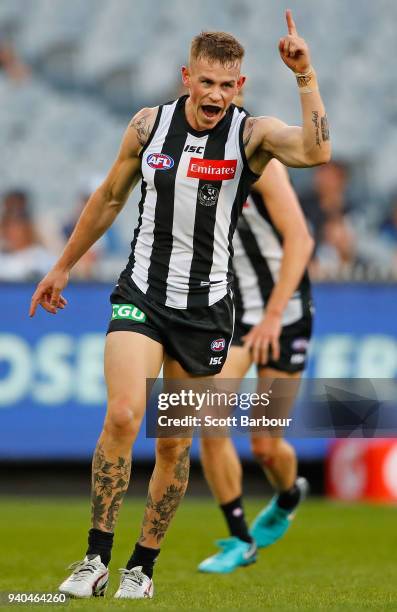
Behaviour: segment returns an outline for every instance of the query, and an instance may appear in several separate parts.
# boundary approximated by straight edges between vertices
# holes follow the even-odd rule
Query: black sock
[[[295,483],[291,488],[287,490],[280,493],[277,498],[277,505],[281,508],[288,511],[292,511],[299,503],[301,497],[300,490]]]
[[[137,566],[142,566],[142,572],[150,578],[152,578],[153,574],[154,564],[160,552],[160,549],[156,549],[145,547],[136,542],[135,548],[127,564],[126,568],[129,570]]]
[[[226,519],[231,535],[237,537],[242,540],[249,543],[253,542],[253,538],[249,535],[248,528],[245,518],[242,500],[242,496],[239,496],[234,500],[226,504],[219,505]]]
[[[105,532],[98,529],[93,528],[89,530],[88,543],[88,549],[86,555],[91,555],[93,556],[100,555],[102,563],[106,566],[109,564],[111,556],[111,551],[113,543],[114,533]]]

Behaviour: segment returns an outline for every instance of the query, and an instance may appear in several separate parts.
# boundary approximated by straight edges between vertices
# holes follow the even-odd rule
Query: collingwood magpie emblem
[[[205,184],[198,190],[198,198],[201,205],[209,207],[213,206],[217,203],[219,195],[219,189],[210,184]]]

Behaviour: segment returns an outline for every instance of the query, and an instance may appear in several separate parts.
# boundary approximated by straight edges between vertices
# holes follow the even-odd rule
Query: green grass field
[[[196,564],[214,551],[213,540],[226,535],[219,511],[209,499],[187,498],[180,509],[166,540],[155,573],[155,597],[152,601],[126,602],[111,599],[118,583],[117,568],[124,566],[138,532],[138,524],[145,500],[125,501],[116,535],[116,540],[111,566],[111,582],[105,599],[74,600],[66,605],[20,605],[18,609],[113,610],[125,609],[194,610],[338,610],[359,612],[363,610],[397,610],[397,509],[392,507],[336,504],[319,501],[307,501],[300,510],[295,523],[282,541],[262,552],[256,564],[225,576],[212,576],[196,573]],[[85,548],[88,512],[88,501],[75,499],[0,498],[0,536],[1,556],[0,591],[16,591],[53,592],[67,574],[65,567],[70,563],[81,558]],[[246,500],[247,515],[252,518],[262,505],[258,500]]]

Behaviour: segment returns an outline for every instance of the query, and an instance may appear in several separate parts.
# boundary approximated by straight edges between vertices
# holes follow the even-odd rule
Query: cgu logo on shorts
[[[224,338],[218,338],[220,339],[213,340],[211,343],[211,350],[215,352],[223,351],[226,345],[226,342]]]
[[[187,173],[187,177],[202,179],[211,179],[211,181],[217,181],[230,180],[234,178],[237,164],[237,160],[213,160],[197,158],[192,158],[191,157]]]
[[[146,314],[132,304],[112,304],[112,320],[119,319],[124,319],[142,322],[146,321]]]
[[[167,170],[171,169],[174,165],[174,160],[169,156],[165,154],[160,153],[156,154],[157,153],[151,153],[147,158],[147,164],[152,168],[158,170]]]

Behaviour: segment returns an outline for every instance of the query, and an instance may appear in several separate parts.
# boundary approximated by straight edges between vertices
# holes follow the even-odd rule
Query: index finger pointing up
[[[288,30],[288,34],[291,35],[297,35],[297,31],[295,23],[292,17],[292,12],[289,8],[286,11],[286,18]]]

